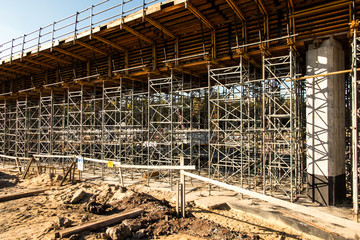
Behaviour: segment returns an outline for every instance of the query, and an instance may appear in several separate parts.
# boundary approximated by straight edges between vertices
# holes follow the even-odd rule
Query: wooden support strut
[[[17,70],[10,68],[2,66],[0,66],[0,69],[6,70],[7,71],[12,72],[23,75],[27,75],[28,74],[22,71],[18,70]]]
[[[164,26],[155,20],[147,16],[145,16],[145,20],[163,32],[167,35],[172,38],[176,38],[175,34],[173,33]]]
[[[54,55],[43,52],[39,52],[39,54],[44,56],[50,58],[59,62],[61,62],[65,64],[69,64],[68,65],[72,64],[72,62],[59,57],[55,56]]]
[[[63,49],[57,47],[53,47],[53,50],[57,51],[64,54],[78,59],[82,61],[87,61],[87,58],[81,56],[76,54]]]
[[[23,67],[31,70],[36,72],[40,72],[43,71],[39,68],[34,67],[27,65],[26,64],[15,61],[12,61],[12,64],[17,65],[21,67]]]
[[[36,161],[34,157],[30,157],[32,158],[29,160],[25,170],[22,178],[25,179],[28,172],[32,163],[35,161]]]
[[[93,46],[87,43],[77,40],[76,39],[76,43],[84,47],[94,51],[95,52],[99,53],[105,56],[109,55],[108,54],[107,52]]]
[[[99,41],[100,41],[116,49],[123,51],[127,51],[126,48],[123,47],[109,40],[105,39],[105,38],[98,35],[92,35],[93,38],[98,40]]]
[[[195,7],[191,2],[187,1],[186,2],[185,7],[191,11],[189,12],[191,12],[198,18],[209,28],[213,30],[214,29],[215,29],[214,25]]]
[[[71,178],[72,170],[73,166],[74,168],[76,163],[77,163],[77,159],[75,157],[74,162],[73,160],[67,171],[66,172],[66,173],[60,184],[61,187],[62,185],[65,181],[68,175],[70,174],[70,178]]]
[[[23,58],[23,61],[31,62],[31,63],[42,66],[43,67],[50,68],[50,69],[54,68],[54,66],[43,62],[38,61],[33,59],[27,58]]]
[[[152,40],[146,36],[137,31],[130,27],[124,24],[123,23],[122,28],[125,30],[138,37],[144,41],[150,43],[150,44],[154,44],[153,40]]]
[[[233,0],[226,0],[226,1],[238,17],[240,19],[245,23],[246,23],[246,19],[245,14],[244,14]]]
[[[16,76],[17,75],[5,72],[0,72],[0,75],[3,75],[9,77],[15,78]]]

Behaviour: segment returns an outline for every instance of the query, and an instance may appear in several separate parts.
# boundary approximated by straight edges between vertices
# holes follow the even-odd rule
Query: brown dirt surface
[[[46,192],[38,195],[4,202],[0,202],[0,239],[54,239],[55,232],[68,227],[77,226],[90,221],[102,218],[103,216],[121,212],[128,209],[137,208],[142,208],[146,211],[138,218],[125,220],[120,224],[112,227],[120,227],[125,225],[132,233],[126,239],[158,239],[175,240],[226,239],[307,239],[290,228],[274,225],[245,214],[227,209],[208,211],[188,206],[187,219],[177,218],[174,208],[168,200],[173,196],[173,192],[165,192],[143,188],[138,186],[122,188],[114,184],[110,185],[100,182],[80,182],[59,187],[61,177],[51,174],[33,175],[24,180],[14,172],[8,170],[0,169],[0,195],[10,194],[38,189],[49,188]],[[92,232],[84,232],[78,235],[74,235],[69,239],[110,239],[105,233],[108,227]],[[77,203],[70,203],[76,198],[75,193],[80,194],[80,200],[76,199]]]

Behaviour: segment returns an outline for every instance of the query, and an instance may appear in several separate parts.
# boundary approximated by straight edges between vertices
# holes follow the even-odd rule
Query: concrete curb
[[[345,237],[336,232],[334,228],[328,229],[318,226],[318,227],[311,225],[311,220],[299,218],[289,210],[285,208],[278,207],[273,205],[269,208],[262,207],[260,204],[243,204],[232,202],[227,202],[229,207],[234,210],[239,210],[256,216],[261,218],[265,220],[274,222],[288,226],[306,234],[318,237],[318,238],[336,240],[359,239],[359,237],[356,233],[355,236],[350,238]],[[341,226],[337,226],[337,228],[341,228]],[[342,230],[347,231],[347,228]]]

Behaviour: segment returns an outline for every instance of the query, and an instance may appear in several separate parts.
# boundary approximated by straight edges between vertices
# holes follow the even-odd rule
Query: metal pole
[[[186,203],[185,196],[185,175],[183,174],[184,170],[180,170],[180,174],[181,192],[181,213],[183,218],[187,217],[186,216],[185,207]],[[180,166],[184,166],[184,156],[181,155],[180,158]]]
[[[359,206],[358,197],[358,141],[358,132],[357,128],[358,124],[357,113],[357,108],[358,110],[357,103],[358,99],[357,94],[358,83],[357,82],[357,30],[358,29],[354,28],[353,35],[353,45],[352,49],[353,51],[353,55],[352,62],[353,60],[352,87],[352,174],[352,184],[353,206],[353,211],[356,221],[358,221],[358,204]]]

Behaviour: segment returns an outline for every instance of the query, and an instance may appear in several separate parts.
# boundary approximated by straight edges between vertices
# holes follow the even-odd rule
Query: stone
[[[82,217],[80,221],[80,223],[83,223],[89,220],[89,217],[86,215],[82,216]]]
[[[126,219],[124,220],[123,220],[122,224],[123,224],[129,227],[132,232],[135,232],[139,230],[142,226],[141,220],[140,222],[139,219]]]
[[[57,223],[58,227],[66,227],[64,228],[71,226],[73,222],[69,219],[62,217],[58,217],[58,221]]]
[[[113,240],[124,240],[129,236],[131,235],[131,231],[129,227],[123,224],[120,224],[120,225],[113,227],[108,228],[106,231],[106,235]]]
[[[83,199],[85,197],[86,193],[83,189],[80,189],[76,191],[73,196],[71,200],[70,201],[71,204],[73,204],[77,203]]]
[[[138,239],[144,238],[146,236],[145,229],[141,229],[135,233],[133,233],[133,238]]]
[[[80,235],[78,234],[74,234],[70,236],[69,239],[70,240],[76,240],[80,239]]]

